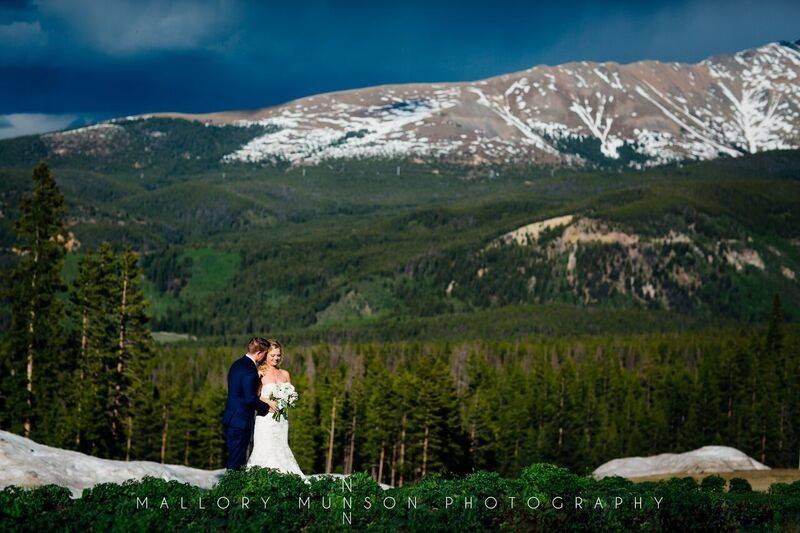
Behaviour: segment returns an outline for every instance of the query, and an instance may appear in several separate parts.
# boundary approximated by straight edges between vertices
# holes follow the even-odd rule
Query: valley
[[[141,251],[155,329],[220,340],[237,339],[254,329],[317,339],[347,335],[379,336],[421,328],[434,336],[445,335],[450,321],[471,325],[466,316],[510,323],[504,335],[559,331],[557,316],[569,315],[577,325],[593,312],[656,317],[665,328],[699,326],[728,321],[760,322],[773,294],[782,294],[789,317],[796,316],[800,292],[795,273],[800,271],[799,155],[791,150],[737,158],[622,172],[522,167],[491,169],[394,161],[360,162],[304,168],[243,166],[183,175],[164,170],[144,178],[118,170],[102,173],[66,166],[53,169],[67,197],[69,229],[75,241],[67,262],[67,276],[83,252],[106,240]],[[28,184],[25,168],[2,168],[3,189],[2,243],[10,250],[15,200]],[[514,316],[529,316],[534,309],[538,318],[527,322]],[[634,319],[645,330],[651,320]]]

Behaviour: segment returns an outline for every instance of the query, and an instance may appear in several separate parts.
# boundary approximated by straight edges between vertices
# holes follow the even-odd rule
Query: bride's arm
[[[269,406],[269,411],[275,413],[279,412],[278,411],[278,407],[277,402],[274,401],[269,399],[264,399],[266,400],[262,400]],[[261,391],[265,385],[264,380],[260,381],[261,386],[259,389],[259,396]]]

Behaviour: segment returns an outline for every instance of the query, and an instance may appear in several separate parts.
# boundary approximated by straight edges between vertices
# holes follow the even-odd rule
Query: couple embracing
[[[228,454],[225,468],[234,469],[244,466],[257,466],[276,469],[283,472],[304,476],[288,444],[288,419],[286,415],[286,403],[275,397],[285,398],[287,394],[297,396],[290,385],[290,374],[281,368],[282,348],[278,340],[255,337],[248,342],[246,354],[232,364],[228,373],[228,390],[224,414],[222,419]],[[248,459],[247,452],[252,439],[253,445]]]

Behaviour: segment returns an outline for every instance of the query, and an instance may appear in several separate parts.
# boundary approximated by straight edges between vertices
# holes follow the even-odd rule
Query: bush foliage
[[[767,493],[724,491],[716,475],[699,482],[687,478],[637,484],[616,476],[595,481],[547,463],[528,466],[517,479],[502,478],[498,473],[479,471],[463,477],[448,479],[434,473],[418,483],[384,490],[366,473],[357,473],[344,479],[320,477],[304,482],[300,477],[258,468],[226,473],[215,486],[207,490],[174,481],[166,481],[150,477],[121,484],[101,484],[84,491],[81,498],[71,500],[67,489],[51,485],[30,489],[8,487],[0,493],[0,525],[5,531],[78,530],[126,531],[131,530],[210,530],[253,531],[266,529],[323,531],[356,528],[421,531],[528,530],[730,530],[744,528],[768,529],[794,527],[800,524],[800,482],[782,485]]]

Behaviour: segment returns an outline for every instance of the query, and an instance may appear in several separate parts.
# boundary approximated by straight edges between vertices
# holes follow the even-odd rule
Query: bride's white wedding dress
[[[253,449],[246,466],[256,466],[276,469],[285,473],[293,473],[305,477],[294,457],[288,443],[288,431],[289,427],[288,420],[282,417],[280,421],[274,420],[273,413],[269,412],[266,416],[256,416],[255,420]],[[267,383],[262,387],[261,396],[262,400],[268,399],[272,388],[278,383]]]

